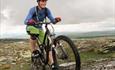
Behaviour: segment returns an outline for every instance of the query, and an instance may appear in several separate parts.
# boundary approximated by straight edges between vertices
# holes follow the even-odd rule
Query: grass
[[[113,52],[105,54],[100,54],[93,52],[80,52],[81,62],[84,63],[88,63],[93,61],[107,58],[108,60],[108,58],[112,58],[115,57],[115,53],[114,55],[115,52]],[[3,68],[1,69],[0,70],[30,70],[30,62],[29,61],[27,62],[23,62],[23,64],[21,63],[22,64],[19,63],[11,66],[10,68],[6,69]],[[70,55],[71,55],[71,54],[70,53]]]
[[[94,52],[82,52],[80,53],[81,61],[82,62],[88,62],[98,60],[107,58],[110,59],[114,57],[115,57],[115,52],[113,52],[105,54],[101,54]]]
[[[30,63],[26,63],[22,64],[14,64],[16,65],[9,64],[5,65],[2,67],[0,67],[0,70],[30,70]]]

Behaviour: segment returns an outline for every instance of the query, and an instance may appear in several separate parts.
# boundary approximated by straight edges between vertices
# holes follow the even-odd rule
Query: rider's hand
[[[30,19],[27,24],[29,25],[33,25],[37,23],[36,22],[34,19]]]
[[[56,17],[55,20],[56,23],[61,21],[61,17]]]

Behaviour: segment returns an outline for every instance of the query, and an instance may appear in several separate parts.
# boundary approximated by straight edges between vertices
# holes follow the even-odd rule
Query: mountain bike
[[[49,56],[48,58],[49,52],[50,51],[52,51],[52,55],[54,63],[58,68],[58,70],[80,70],[81,65],[80,58],[77,48],[73,42],[69,37],[62,35],[56,36],[55,32],[54,34],[54,29],[52,24],[50,23],[52,22],[40,22],[34,26],[41,25],[43,25],[44,23],[45,27],[45,33],[43,43],[40,43],[38,36],[40,35],[37,35],[36,34],[38,47],[39,57],[33,59],[32,62],[31,66],[31,70],[52,70],[51,66],[48,64]],[[52,33],[51,31],[48,27],[50,25],[52,28]]]

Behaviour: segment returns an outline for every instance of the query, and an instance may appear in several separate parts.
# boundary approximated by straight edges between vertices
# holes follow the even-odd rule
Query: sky
[[[50,0],[47,2],[47,6],[52,12],[53,16],[61,16],[62,20],[60,23],[54,26],[57,32],[87,32],[100,31],[111,30],[115,30],[115,0]],[[36,0],[0,0],[0,37],[7,37],[7,34],[11,34],[9,35],[16,34],[26,34],[25,29],[24,20],[26,17],[30,8],[37,5]]]

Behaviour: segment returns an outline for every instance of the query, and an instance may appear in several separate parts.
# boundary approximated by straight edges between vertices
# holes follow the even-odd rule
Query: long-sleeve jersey
[[[27,26],[27,22],[31,19],[33,19],[39,22],[43,22],[46,17],[48,17],[52,23],[55,23],[55,19],[52,15],[50,10],[47,8],[41,9],[40,11],[37,7],[36,9],[36,6],[35,6],[31,8],[24,22]]]

